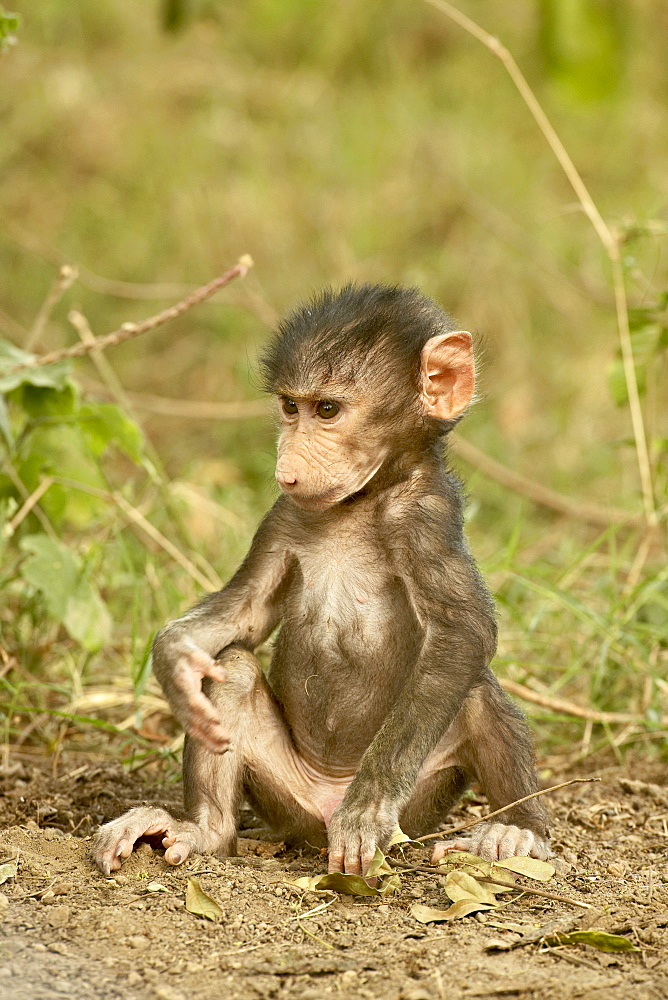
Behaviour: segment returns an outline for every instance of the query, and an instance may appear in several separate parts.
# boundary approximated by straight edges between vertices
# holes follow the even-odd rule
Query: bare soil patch
[[[449,904],[437,875],[404,875],[402,892],[393,898],[337,898],[325,909],[303,920],[296,917],[333,898],[330,894],[303,894],[285,881],[326,870],[322,853],[295,850],[259,839],[240,838],[240,859],[192,858],[177,870],[165,864],[161,852],[144,844],[112,879],[98,873],[89,859],[89,838],[96,825],[145,800],[177,804],[178,788],[158,789],[117,767],[85,764],[56,779],[21,763],[4,768],[0,801],[0,863],[18,855],[18,874],[0,887],[0,999],[5,1000],[103,1000],[196,1000],[341,997],[392,1000],[443,1000],[447,998],[521,997],[549,1000],[592,995],[597,1000],[666,1000],[668,987],[668,767],[610,769],[597,784],[573,786],[551,796],[558,874],[544,889],[589,904],[590,909],[527,895],[498,910],[446,924],[420,925],[409,911],[416,902],[444,908]],[[529,930],[569,916],[577,918],[577,926],[624,933],[640,950],[610,955],[582,945],[551,949],[535,944],[503,952],[488,951],[491,939],[517,942],[520,933],[493,927],[493,922],[515,923]],[[185,910],[186,879],[193,874],[220,906],[225,918],[214,925]],[[460,821],[477,808],[469,802],[455,816]],[[412,852],[411,860],[425,864],[428,850]]]

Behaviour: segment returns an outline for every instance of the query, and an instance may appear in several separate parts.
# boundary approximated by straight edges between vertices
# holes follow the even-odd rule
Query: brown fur
[[[493,607],[463,535],[461,488],[443,462],[441,440],[470,402],[475,380],[469,337],[418,292],[367,285],[325,295],[297,312],[282,326],[265,359],[268,384],[283,400],[277,477],[284,492],[262,522],[245,561],[226,587],[159,633],[154,644],[154,669],[174,710],[189,733],[184,758],[185,823],[163,814],[167,859],[176,863],[194,849],[234,853],[238,804],[244,794],[270,825],[286,836],[329,844],[331,870],[365,871],[376,847],[384,848],[399,822],[414,836],[434,828],[473,778],[480,780],[493,809],[537,790],[532,744],[524,719],[505,697],[488,668],[497,644]],[[519,848],[543,857],[547,852],[547,817],[542,803],[535,800],[515,809],[473,842],[490,854]],[[144,829],[161,821],[135,811],[100,830],[95,850],[102,870],[118,867]],[[280,624],[266,680],[252,652]],[[331,401],[332,418],[322,416],[321,400]]]

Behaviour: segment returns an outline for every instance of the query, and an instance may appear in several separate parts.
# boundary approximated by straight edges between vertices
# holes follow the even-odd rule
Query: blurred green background
[[[307,0],[173,0],[162,2],[36,0],[11,5],[23,21],[0,59],[0,336],[15,346],[41,352],[78,341],[67,312],[81,310],[97,335],[152,314],[250,253],[256,267],[210,302],[135,341],[74,364],[67,383],[7,390],[9,426],[0,481],[4,530],[2,630],[5,746],[24,753],[72,747],[105,754],[98,726],[108,727],[135,762],[173,751],[176,739],[147,669],[146,644],[154,630],[199,597],[205,579],[226,578],[246,550],[258,519],[273,499],[273,422],[242,405],[259,398],[253,361],[276,317],[319,287],[352,279],[418,284],[480,337],[482,396],[460,431],[489,457],[572,500],[628,512],[634,526],[560,515],[463,460],[454,459],[470,493],[469,532],[502,609],[499,672],[539,694],[630,716],[630,722],[587,721],[529,702],[541,724],[540,749],[552,768],[593,753],[621,753],[627,744],[662,753],[666,726],[665,640],[668,609],[661,535],[643,529],[637,460],[621,367],[609,260],[557,162],[499,61],[443,14],[418,0],[318,3]],[[607,0],[462,0],[460,8],[504,41],[515,56],[580,171],[603,217],[622,231],[624,264],[657,508],[665,512],[668,81],[668,8],[659,0],[630,5]],[[63,262],[78,266],[79,276],[43,323],[34,323]],[[203,420],[175,402],[241,403]],[[71,557],[72,603],[65,608],[55,562]],[[29,514],[16,515],[47,475],[59,477]]]

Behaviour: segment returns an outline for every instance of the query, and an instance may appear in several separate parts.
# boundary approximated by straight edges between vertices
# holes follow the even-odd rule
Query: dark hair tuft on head
[[[349,284],[338,291],[326,289],[296,309],[280,323],[261,360],[266,390],[272,392],[293,391],[296,395],[301,388],[336,376],[337,380],[353,379],[371,360],[377,367],[411,372],[416,383],[419,375],[420,352],[427,340],[440,333],[455,329],[453,322],[440,308],[417,289],[380,284]]]

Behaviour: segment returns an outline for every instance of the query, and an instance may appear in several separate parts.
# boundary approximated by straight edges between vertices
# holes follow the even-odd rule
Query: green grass
[[[151,314],[250,252],[257,264],[248,277],[181,319],[105,354],[125,390],[185,400],[231,401],[257,399],[255,357],[274,318],[320,285],[354,279],[418,283],[479,336],[483,356],[481,399],[461,431],[489,456],[576,501],[590,501],[643,516],[628,408],[619,397],[618,343],[608,263],[562,172],[497,60],[427,4],[390,0],[322,6],[298,0],[199,5],[182,33],[164,32],[158,5],[102,0],[91,6],[44,0],[23,8],[19,44],[1,59],[0,335],[21,346],[63,259],[80,265],[82,275],[55,309],[38,346],[41,351],[76,341],[67,310],[83,310],[96,334]],[[139,411],[149,444],[134,461],[114,445],[102,457],[75,446],[57,457],[57,474],[89,486],[89,491],[53,485],[39,505],[54,535],[73,551],[113,618],[111,637],[102,650],[84,649],[63,627],[23,576],[22,537],[46,530],[32,513],[3,544],[1,626],[4,742],[15,751],[39,753],[55,748],[171,759],[179,733],[161,713],[157,688],[145,669],[145,647],[155,629],[199,598],[203,587],[107,497],[117,490],[205,575],[229,576],[242,558],[259,518],[273,500],[271,420],[186,420]],[[667,728],[665,551],[661,536],[634,527],[594,525],[541,508],[455,457],[470,496],[468,523],[472,544],[500,604],[499,673],[538,692],[594,709],[636,715],[641,722],[602,726],[528,704],[547,766],[627,743],[647,754],[663,753]],[[630,305],[651,310],[633,344],[643,356],[643,398],[658,508],[666,514],[665,331],[662,294],[668,287],[665,161],[668,153],[664,8],[658,3],[616,12],[589,0],[567,6],[572,16],[602,18],[595,31],[569,31],[559,4],[489,5],[463,0],[461,7],[510,46],[606,217],[622,226]],[[24,440],[0,470],[0,493],[21,505],[18,470],[29,494],[45,471]],[[76,362],[74,378],[84,399],[107,399],[100,374],[89,360]],[[156,744],[144,724],[156,719],[168,742]],[[21,400],[13,400],[12,421],[25,429]]]

